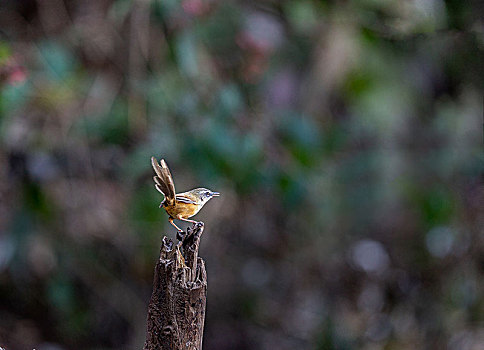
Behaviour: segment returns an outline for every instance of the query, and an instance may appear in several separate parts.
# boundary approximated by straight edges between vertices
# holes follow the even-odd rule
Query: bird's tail
[[[175,189],[173,179],[169,169],[164,159],[161,160],[159,165],[155,157],[152,157],[151,160],[152,166],[156,174],[153,178],[155,182],[155,188],[165,196],[166,204],[169,205],[173,205],[175,202]]]

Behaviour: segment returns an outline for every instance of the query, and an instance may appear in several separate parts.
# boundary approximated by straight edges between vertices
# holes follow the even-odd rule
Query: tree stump
[[[160,257],[155,267],[152,296],[148,307],[147,328],[147,333],[144,350],[202,350],[203,331],[206,308],[206,298],[207,282],[205,264],[202,258],[198,257],[199,244],[204,225],[200,222],[177,237],[180,241],[177,246],[165,236],[160,249]]]

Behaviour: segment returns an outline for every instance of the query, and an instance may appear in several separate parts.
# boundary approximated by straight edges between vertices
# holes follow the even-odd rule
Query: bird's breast
[[[201,207],[201,206],[197,204],[193,204],[176,202],[175,203],[174,205],[166,205],[166,202],[163,206],[166,211],[171,217],[175,218],[175,219],[180,217],[184,218],[188,218],[196,214],[197,214]]]

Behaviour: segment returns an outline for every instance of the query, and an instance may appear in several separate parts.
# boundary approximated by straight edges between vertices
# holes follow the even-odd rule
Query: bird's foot
[[[204,226],[204,223],[201,221],[197,222],[193,224],[193,228],[191,229],[200,228]]]

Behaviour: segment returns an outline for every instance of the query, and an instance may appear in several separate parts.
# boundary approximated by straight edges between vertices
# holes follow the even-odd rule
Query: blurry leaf
[[[314,165],[318,158],[321,151],[323,142],[322,135],[317,125],[310,119],[306,117],[293,114],[287,114],[282,121],[280,129],[283,142],[294,157],[299,163],[305,166],[309,166]]]
[[[283,200],[284,205],[292,210],[298,211],[301,208],[292,208],[293,203],[302,203],[303,199],[307,193],[304,178],[303,178],[297,174],[287,172],[282,170],[277,178],[277,184]]]
[[[109,18],[114,21],[114,20],[118,20],[126,18],[130,13],[133,3],[129,0],[116,0],[118,1],[114,1],[109,9]],[[154,4],[157,1],[153,1]]]
[[[199,104],[198,96],[192,91],[186,91],[180,96],[175,108],[176,115],[185,116],[189,123],[193,118],[198,112],[198,108]]]
[[[428,225],[432,226],[449,222],[454,210],[454,200],[450,192],[445,188],[441,186],[434,186],[421,194],[421,208],[424,220]]]
[[[77,97],[75,92],[77,87],[73,86],[76,82],[75,79],[69,78],[60,83],[54,83],[48,84],[46,83],[43,89],[36,91],[33,101],[40,109],[50,113],[57,111],[76,100]]]
[[[67,316],[74,309],[74,305],[76,301],[76,297],[73,290],[72,281],[67,280],[66,278],[58,275],[49,282],[47,286],[47,296],[48,300],[53,307],[60,313]]]
[[[218,106],[220,110],[223,115],[229,117],[233,117],[243,106],[243,102],[241,94],[236,84],[232,84],[223,86],[220,90],[218,101]]]
[[[185,31],[178,36],[176,42],[176,54],[177,60],[179,67],[183,73],[189,77],[193,77],[197,76],[199,72],[198,61],[197,45],[194,37],[192,31]]]
[[[24,107],[25,103],[25,100],[29,97],[31,89],[31,84],[27,82],[22,83],[10,85],[10,84],[3,86],[0,91],[0,137],[4,137],[3,135],[5,126],[6,118],[9,114],[15,111],[20,108]]]
[[[152,148],[145,145],[143,145],[130,152],[124,160],[122,167],[122,178],[129,179],[133,181],[141,177],[147,173],[152,171],[150,160],[153,155],[158,159],[161,157],[165,157],[168,159],[170,159],[165,152],[160,153],[163,148],[156,150]]]
[[[352,132],[357,133],[367,133],[370,135],[381,135],[394,132],[406,121],[403,119],[409,115],[412,107],[410,102],[411,100],[410,92],[402,83],[394,84],[384,82],[380,82],[371,86],[367,86],[365,90],[361,90],[351,106],[351,109],[355,117],[351,124]]]
[[[181,6],[179,0],[155,0],[151,2],[153,16],[160,19],[160,21],[166,21],[176,14],[176,12],[180,10]],[[126,1],[130,3],[130,1]]]
[[[124,100],[118,99],[113,105],[110,111],[106,115],[100,116],[88,116],[78,121],[76,127],[80,132],[80,129],[91,138],[95,138],[107,143],[122,144],[126,144],[129,136],[128,110]]]
[[[358,184],[367,183],[372,180],[376,179],[378,172],[379,156],[376,152],[370,151],[362,151],[346,159],[341,160],[338,170],[338,175],[337,177],[340,183],[345,184]]]
[[[323,146],[325,153],[328,153],[329,155],[342,149],[345,145],[347,141],[348,135],[344,127],[340,124],[335,123],[326,129],[324,133],[323,140],[324,145]]]
[[[162,119],[160,115],[162,113],[163,115],[176,113],[179,109],[184,107],[180,106],[181,102],[182,96],[187,93],[187,86],[179,71],[175,70],[167,70],[163,72],[165,74],[154,76],[147,85],[147,89],[149,105],[153,108],[153,115],[155,119]]]
[[[240,9],[236,7],[230,2],[223,2],[204,24],[199,27],[200,34],[204,43],[212,52],[228,61],[236,55],[239,49],[236,43],[236,39],[241,27],[242,20],[240,14]]]
[[[213,121],[211,125],[207,139],[213,151],[218,153],[223,159],[229,162],[233,159],[244,155],[241,152],[239,145],[240,140],[240,136],[236,134],[233,128],[229,128],[221,123]]]
[[[308,33],[315,28],[320,23],[321,19],[321,13],[319,12],[315,2],[311,1],[285,1],[284,4],[285,13],[287,14],[289,21],[296,31],[303,33]]]
[[[155,190],[151,181],[134,192],[130,202],[130,216],[133,222],[141,224],[143,227],[145,223],[155,223],[160,221],[160,217],[164,215],[163,210],[159,208],[159,203],[163,200],[163,196]]]
[[[90,326],[89,310],[85,304],[85,299],[81,297],[75,288],[76,286],[75,282],[64,275],[59,273],[47,282],[46,291],[46,298],[50,305],[50,307],[56,311],[56,316],[62,320],[58,326],[60,328],[62,336],[68,339],[75,340],[86,335]]]
[[[11,51],[10,47],[7,43],[0,41],[0,68],[11,56]]]
[[[352,96],[356,97],[360,96],[366,92],[371,87],[372,81],[372,76],[368,72],[361,70],[350,73],[348,76],[346,82],[346,92],[351,98]]]
[[[15,212],[10,220],[8,229],[11,239],[13,251],[13,256],[11,260],[10,268],[15,276],[17,273],[19,279],[25,278],[25,272],[27,269],[26,265],[28,264],[27,259],[28,252],[27,251],[27,242],[30,236],[35,233],[36,229],[35,222],[31,212],[24,208]]]
[[[191,160],[190,164],[196,169],[196,173],[213,182],[215,177],[222,176],[226,178],[231,178],[239,190],[248,190],[256,187],[262,179],[261,174],[258,170],[263,156],[261,141],[253,134],[242,134],[230,127],[220,120],[213,119],[204,134],[196,134],[186,140],[184,144],[184,154]]]
[[[27,183],[25,186],[24,193],[26,200],[25,202],[28,208],[33,212],[39,215],[41,219],[49,221],[53,219],[55,214],[55,211],[53,207],[53,202],[49,201],[44,192],[41,186],[35,183]]]
[[[7,235],[3,236],[0,236],[0,272],[5,271],[9,265],[14,255],[15,251],[15,243],[11,236]]]
[[[45,70],[49,75],[51,79],[56,80],[63,80],[67,78],[69,74],[71,74],[76,67],[76,62],[74,56],[66,48],[66,47],[59,44],[54,41],[48,40],[39,44],[40,55],[41,55],[40,59],[44,64]]]
[[[422,222],[427,229],[429,229],[436,226],[448,224],[451,220],[455,210],[456,200],[450,190],[444,184],[435,184],[431,186],[422,187],[415,184],[409,184],[407,192],[410,200],[414,205],[417,211],[421,216]]]
[[[155,189],[151,179],[142,183],[139,188],[134,191],[130,201],[130,205],[127,212],[130,224],[134,230],[136,235],[136,239],[140,242],[138,249],[143,257],[155,257],[158,250],[158,245],[162,234],[170,236],[172,227],[168,222],[168,217],[164,209],[159,208],[160,202],[165,198]]]

